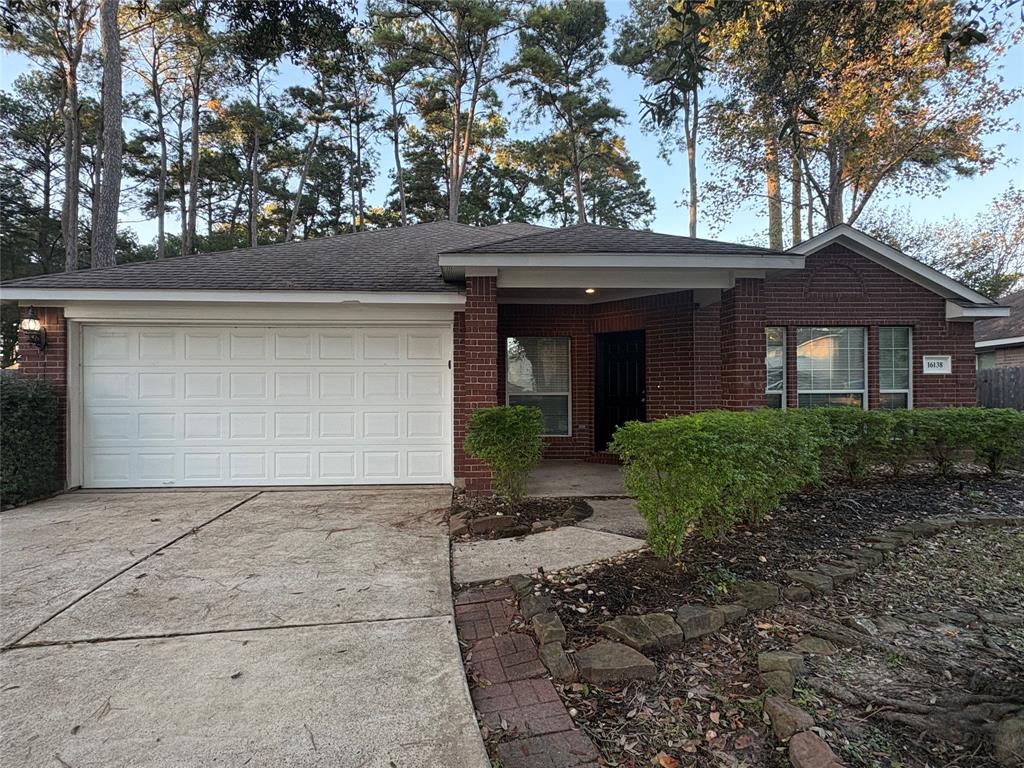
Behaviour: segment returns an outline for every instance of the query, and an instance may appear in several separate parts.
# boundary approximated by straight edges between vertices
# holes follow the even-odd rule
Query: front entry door
[[[604,451],[618,426],[633,420],[645,421],[645,335],[643,330],[637,331],[600,334],[596,335],[595,428],[595,450]]]

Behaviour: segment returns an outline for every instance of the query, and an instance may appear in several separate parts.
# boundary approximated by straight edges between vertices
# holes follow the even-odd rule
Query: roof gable
[[[991,299],[918,260],[847,224],[839,224],[814,237],[791,248],[789,252],[805,255],[813,254],[832,244],[840,244],[852,251],[884,267],[945,298],[975,305],[999,306]]]

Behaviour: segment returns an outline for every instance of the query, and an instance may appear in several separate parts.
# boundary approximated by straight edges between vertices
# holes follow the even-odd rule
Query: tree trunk
[[[766,164],[768,215],[769,247],[775,250],[781,250],[783,246],[782,225],[782,204],[780,186],[780,175],[777,140],[771,129],[766,138]]]
[[[399,194],[400,212],[400,222],[402,226],[407,226],[407,212],[403,169],[401,159],[398,104],[395,90],[391,88],[390,92],[392,107],[392,137],[396,174],[396,180]]]
[[[160,165],[158,173],[157,204],[158,235],[157,246],[157,259],[165,259],[166,237],[165,229],[166,209],[167,161],[167,144],[166,129],[164,125],[163,103],[158,70],[157,58],[155,54],[152,65],[152,93],[156,110],[157,134],[160,147]]]
[[[843,198],[843,172],[845,152],[839,145],[833,145],[829,154],[829,183],[827,192],[826,219],[826,227],[830,228],[842,223],[844,219]]]
[[[791,156],[791,228],[792,246],[799,244],[802,240],[801,215],[801,172],[799,159],[795,146]]]
[[[686,137],[688,170],[689,198],[689,236],[695,239],[697,235],[697,215],[698,193],[696,154],[699,116],[698,105],[698,89],[693,89],[689,97],[692,101],[692,115],[690,105],[684,105],[684,129]]]
[[[293,239],[299,210],[311,160],[315,152],[320,126],[319,120],[314,123],[314,133],[307,149],[300,175],[292,209],[289,220],[285,240],[290,241]]]
[[[89,251],[90,267],[93,263],[92,258],[96,251],[96,240],[99,229],[99,197],[101,192],[102,180],[103,134],[103,119],[101,110],[96,126],[96,131],[94,139],[94,150],[92,166],[91,187],[89,191],[90,197]]]
[[[78,230],[80,179],[81,133],[77,77],[77,64],[65,62],[65,66],[64,159],[65,194],[62,215],[62,235],[65,251],[65,271],[76,271],[78,267]]]
[[[259,179],[258,175],[259,171],[258,157],[259,149],[259,129],[255,126],[253,141],[253,158],[251,167],[249,218],[250,246],[255,248],[258,244],[258,213]]]
[[[102,169],[99,178],[98,212],[96,218],[97,230],[94,234],[95,250],[92,256],[92,266],[97,267],[113,266],[116,262],[117,235],[122,167],[122,69],[118,20],[119,0],[99,0],[99,20],[103,65],[102,89],[103,137]]]
[[[183,243],[183,254],[187,255],[195,252],[195,243],[197,227],[199,177],[200,163],[200,89],[202,81],[202,71],[204,64],[204,53],[198,52],[195,67],[190,78],[191,84],[191,128],[190,143],[188,223],[185,239]]]
[[[808,240],[814,236],[814,200],[811,179],[805,175],[805,187],[807,203],[807,215],[806,232]]]
[[[357,188],[358,202],[359,230],[365,230],[365,217],[363,169],[361,161],[362,159],[362,147],[361,124],[362,113],[361,108],[357,108],[357,119],[355,125],[355,144],[356,156]]]
[[[52,190],[52,168],[47,158],[43,164],[42,201],[41,212],[37,237],[37,256],[42,264],[45,260],[45,256],[48,246]]]
[[[460,144],[461,134],[460,126],[461,110],[461,95],[462,83],[460,78],[456,78],[453,89],[455,94],[452,107],[452,121],[451,138],[449,150],[449,177],[448,181],[449,203],[449,220],[457,223],[459,209],[461,185],[461,175],[459,171]]]
[[[577,211],[577,224],[588,224],[585,200],[583,192],[581,162],[575,134],[570,131],[570,138],[572,150],[572,155],[571,159],[574,189]]]

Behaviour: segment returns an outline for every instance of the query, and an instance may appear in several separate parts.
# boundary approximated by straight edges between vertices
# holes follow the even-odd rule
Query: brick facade
[[[40,350],[28,342],[25,333],[19,330],[18,339],[18,376],[47,380],[55,388],[58,404],[58,424],[57,445],[59,484],[62,489],[66,484],[67,384],[67,326],[62,307],[36,307],[36,315],[46,333],[46,349]]]
[[[647,419],[653,419],[714,408],[741,409],[764,406],[764,327],[783,326],[787,329],[787,405],[796,407],[796,328],[800,326],[863,326],[868,332],[868,399],[872,408],[879,404],[878,338],[880,326],[903,325],[912,327],[912,382],[914,407],[967,406],[977,402],[972,324],[946,322],[944,298],[843,247],[834,245],[806,258],[806,268],[763,280],[742,278],[715,303],[699,306],[689,291],[597,304],[496,304],[496,346],[492,348],[477,337],[476,346],[487,361],[496,360],[496,380],[473,390],[476,402],[505,403],[505,339],[510,336],[564,336],[570,338],[572,436],[547,438],[546,458],[582,460],[601,458],[594,451],[594,373],[597,333],[645,330]],[[456,388],[456,477],[469,479],[467,487],[479,487],[487,474],[460,454],[465,421],[474,406],[462,402],[457,363]],[[466,319],[456,321],[456,354],[474,355],[459,337],[461,324],[473,318],[478,332],[491,324],[480,321],[480,307],[490,301],[489,283],[484,302],[481,286],[471,282],[467,287]],[[921,376],[921,357],[929,354],[953,356],[953,374],[940,376]]]
[[[499,362],[497,321],[498,315],[496,277],[468,277],[466,283],[466,302],[464,311],[456,314],[454,328],[453,368],[454,378],[454,410],[455,476],[463,480],[468,490],[485,491],[490,488],[490,476],[485,464],[466,455],[463,448],[469,416],[478,408],[492,406],[498,403]]]
[[[868,393],[869,407],[879,403],[878,348],[879,327],[888,325],[912,327],[912,383],[914,408],[976,405],[976,380],[973,324],[946,321],[944,298],[841,246],[833,245],[807,257],[805,270],[768,278],[764,285],[764,325],[787,327],[787,405],[796,408],[796,326],[862,326],[868,328]],[[924,375],[920,374],[923,355],[952,355],[953,371],[950,375]]]

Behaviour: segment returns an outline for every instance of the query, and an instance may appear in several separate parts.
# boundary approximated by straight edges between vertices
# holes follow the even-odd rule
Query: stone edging
[[[791,703],[794,681],[805,673],[804,654],[829,655],[838,649],[828,640],[809,633],[793,644],[794,651],[771,651],[758,654],[758,664],[762,682],[768,690],[776,694],[765,699],[764,710],[778,741],[788,743],[789,758],[794,768],[841,768],[842,764],[825,741],[812,731],[815,721],[808,713]],[[824,560],[808,569],[787,569],[784,574],[798,585],[784,588],[790,601],[799,602],[810,598],[812,594],[831,594],[835,588],[896,554],[900,548],[912,541],[956,528],[1024,526],[1024,516],[980,515],[942,515],[900,525],[881,533],[865,536],[860,544],[840,550],[841,558]],[[851,624],[853,629],[871,634],[879,632],[874,623],[902,622],[894,617],[877,617],[873,622],[868,619],[853,620],[861,624]],[[978,616],[982,620],[1004,621],[1011,617],[993,614]]]

